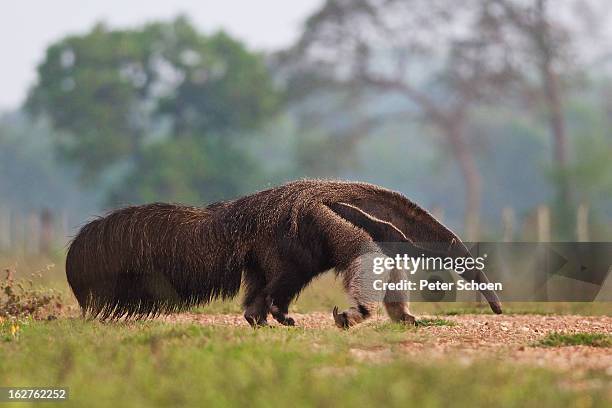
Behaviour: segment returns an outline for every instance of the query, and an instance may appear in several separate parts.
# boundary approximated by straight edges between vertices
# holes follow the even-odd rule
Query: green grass
[[[420,406],[427,407],[464,406],[611,406],[610,395],[603,386],[589,389],[568,386],[566,375],[546,369],[527,366],[488,357],[476,358],[467,363],[460,353],[445,360],[433,359],[426,352],[412,357],[406,351],[417,343],[427,349],[431,335],[418,327],[435,326],[451,326],[455,322],[442,318],[421,318],[416,327],[388,322],[361,325],[348,331],[333,328],[317,330],[279,327],[254,330],[246,327],[175,325],[155,321],[103,324],[95,321],[61,318],[54,321],[22,321],[17,329],[8,319],[0,324],[0,386],[65,386],[70,388],[70,400],[60,405],[65,407],[146,406],[266,406],[288,405],[300,407],[323,406]],[[330,273],[314,281],[291,307],[291,312],[331,311],[334,306],[346,307],[346,299],[339,282]],[[43,270],[41,284],[62,290],[69,305],[74,303],[63,276],[62,259],[23,259],[15,265],[18,272]],[[610,314],[610,303],[590,304],[505,304],[508,314],[536,313]],[[489,313],[488,305],[472,302],[431,304],[419,303],[410,306],[415,315],[450,315],[470,313]],[[216,302],[193,310],[197,313],[241,313],[240,297],[230,302]],[[56,268],[45,268],[52,261],[56,261]]]
[[[389,321],[385,322],[379,323],[374,326],[374,330],[378,332],[398,332],[417,331],[419,327],[442,326],[456,326],[458,323],[449,320],[438,318],[423,318],[417,320],[415,326],[409,325],[402,323],[398,323]],[[410,340],[418,340],[413,338]]]
[[[563,387],[563,375],[546,370],[481,359],[469,365],[452,359],[443,361],[406,357],[406,342],[426,342],[427,338],[417,329],[399,331],[385,324],[359,327],[348,331],[334,329],[312,330],[279,327],[254,330],[247,327],[214,327],[146,322],[104,324],[93,321],[61,319],[49,322],[25,321],[15,336],[7,332],[10,326],[6,321],[2,326],[4,341],[0,343],[0,385],[5,386],[65,386],[70,388],[70,400],[60,406],[244,406],[261,407],[290,405],[299,407],[322,406],[417,406],[422,407],[471,406],[605,406],[611,402],[602,388],[586,390]],[[358,358],[356,351],[372,354],[372,359]],[[377,361],[377,353],[382,349],[387,350],[386,358]]]
[[[597,347],[612,347],[612,336],[600,333],[578,333],[570,334],[558,333],[551,333],[537,343],[537,345],[549,347],[574,346],[580,346],[578,345]]]
[[[424,318],[423,319],[419,319],[415,322],[417,327],[442,326],[456,326],[457,323],[456,323],[452,321],[440,318]]]

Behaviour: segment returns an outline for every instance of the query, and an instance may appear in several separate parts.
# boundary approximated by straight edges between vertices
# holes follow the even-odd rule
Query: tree
[[[278,105],[278,96],[262,56],[247,50],[244,45],[222,32],[208,36],[200,34],[184,17],[168,23],[152,23],[136,29],[112,30],[99,23],[86,35],[67,37],[50,46],[38,70],[38,81],[31,91],[26,106],[32,113],[47,117],[55,128],[61,132],[54,142],[61,157],[80,165],[82,178],[85,183],[99,182],[115,174],[121,174],[112,186],[112,197],[116,200],[130,199],[139,200],[152,195],[170,199],[217,199],[219,194],[205,192],[205,183],[185,181],[185,188],[198,190],[184,191],[179,189],[168,192],[163,177],[153,177],[150,172],[161,175],[171,163],[177,164],[180,150],[197,160],[210,160],[206,165],[206,174],[197,174],[195,169],[179,165],[173,180],[211,180],[213,173],[217,184],[229,183],[231,192],[239,190],[236,179],[224,180],[226,173],[210,166],[229,166],[213,159],[227,154],[213,149],[231,149],[231,155],[237,162],[248,161],[248,152],[241,151],[235,139],[246,131],[257,127],[274,113]],[[135,191],[148,191],[153,193],[133,196]],[[188,139],[175,146],[175,141]]]
[[[57,213],[61,210],[70,215],[71,222],[88,215],[94,207],[95,199],[95,192],[78,188],[76,173],[72,167],[56,162],[52,149],[52,131],[43,123],[36,123],[22,113],[0,114],[0,210],[11,210],[19,214],[47,209]]]
[[[511,78],[512,74],[503,60],[503,55],[497,55],[480,36],[479,23],[481,3],[475,0],[464,2],[458,8],[453,1],[397,0],[328,0],[321,9],[309,18],[303,35],[290,54],[298,72],[303,72],[306,66],[318,73],[309,76],[326,85],[332,79],[335,84],[344,86],[345,92],[354,95],[356,88],[360,90],[361,100],[384,94],[403,98],[402,109],[394,111],[386,120],[413,120],[416,114],[440,134],[456,162],[465,184],[465,235],[470,240],[477,240],[481,197],[481,178],[471,141],[467,131],[470,110],[491,95],[490,91]]]
[[[234,145],[227,145],[227,141],[220,137],[205,137],[207,138],[183,137],[176,140],[168,140],[153,144],[144,149],[138,163],[138,167],[128,173],[124,181],[109,192],[111,203],[125,203],[142,201],[149,202],[180,199],[181,202],[196,203],[233,197],[250,190],[262,177],[258,163],[249,155]]]
[[[515,83],[520,85],[520,91],[533,107],[533,101],[539,101],[544,107],[551,137],[552,153],[551,157],[556,181],[556,207],[558,211],[557,224],[562,226],[562,234],[569,235],[572,225],[568,221],[572,219],[575,198],[570,175],[570,150],[565,105],[571,80],[582,73],[590,60],[596,59],[599,52],[597,41],[602,38],[601,29],[609,8],[604,2],[575,0],[554,3],[554,9],[548,0],[496,0],[483,3],[483,13],[481,19],[482,34],[489,39],[489,46],[504,49],[513,65],[513,69],[523,79]]]

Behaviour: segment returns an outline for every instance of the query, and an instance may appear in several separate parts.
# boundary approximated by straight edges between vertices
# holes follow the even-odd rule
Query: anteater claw
[[[403,323],[407,325],[413,326],[417,326],[417,323],[415,317],[409,314],[404,314],[400,320]]]
[[[252,316],[246,316],[245,314],[245,318],[252,328],[267,327],[268,327],[268,324],[266,320],[259,320],[256,318]]]
[[[339,313],[338,312],[338,308],[336,305],[333,310],[333,315],[336,326],[340,328],[347,329],[349,328],[349,324],[347,316],[345,312]]]

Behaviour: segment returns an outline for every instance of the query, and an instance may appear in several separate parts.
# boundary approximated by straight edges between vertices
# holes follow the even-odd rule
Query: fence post
[[[60,216],[60,232],[59,241],[63,247],[64,247],[69,239],[70,225],[68,214],[68,213],[65,209],[61,211]]]
[[[35,211],[29,214],[27,221],[27,225],[25,237],[26,249],[27,252],[33,254],[37,254],[40,248],[39,239],[41,235],[40,230],[40,220],[38,215]]]
[[[503,242],[512,242],[514,235],[514,227],[515,217],[514,210],[510,207],[504,207],[502,210],[502,236]]]
[[[578,242],[589,242],[589,223],[588,219],[589,213],[589,207],[586,203],[581,203],[578,207],[577,211],[576,222],[576,233]]]
[[[11,221],[10,214],[9,210],[3,207],[0,207],[0,251],[6,250],[10,250],[11,246]]]
[[[548,206],[544,205],[540,205],[537,209],[537,226],[538,242],[542,242],[546,243],[551,241],[550,226],[550,210]],[[542,301],[548,301],[548,278],[545,270],[546,264],[540,266],[545,269],[535,275],[535,284],[538,291],[538,295]],[[546,262],[546,252],[547,248],[543,246],[538,246],[543,262]]]
[[[11,214],[11,237],[12,245],[11,249],[18,252],[22,252],[24,245],[24,238],[23,240],[24,232],[24,226],[22,222],[22,217],[20,213],[14,210]]]
[[[537,224],[538,238],[538,242],[551,242],[550,225],[550,211],[548,206],[544,205],[540,205],[537,209]]]
[[[53,219],[53,215],[49,209],[46,208],[41,211],[40,216],[40,232],[39,249],[41,253],[45,254],[49,254],[52,248],[54,236]]]

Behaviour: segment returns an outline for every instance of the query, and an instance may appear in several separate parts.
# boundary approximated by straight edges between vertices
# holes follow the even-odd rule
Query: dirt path
[[[408,355],[421,356],[443,359],[450,356],[468,364],[475,359],[483,357],[545,366],[574,371],[599,370],[605,371],[608,377],[612,377],[612,349],[582,346],[560,347],[537,347],[533,344],[551,332],[576,333],[581,332],[612,334],[612,317],[598,316],[484,315],[461,315],[459,316],[445,316],[444,319],[455,322],[455,326],[431,326],[418,328],[417,335],[407,335],[407,340],[400,345]],[[168,321],[209,325],[249,326],[241,315],[213,315],[185,313],[164,318]],[[310,313],[308,314],[292,314],[298,326],[310,329],[333,328],[333,322],[330,313]],[[360,359],[378,361],[392,358],[390,347],[382,345],[373,349],[351,349],[354,356]],[[377,316],[363,324],[371,326],[388,320],[383,316]]]

